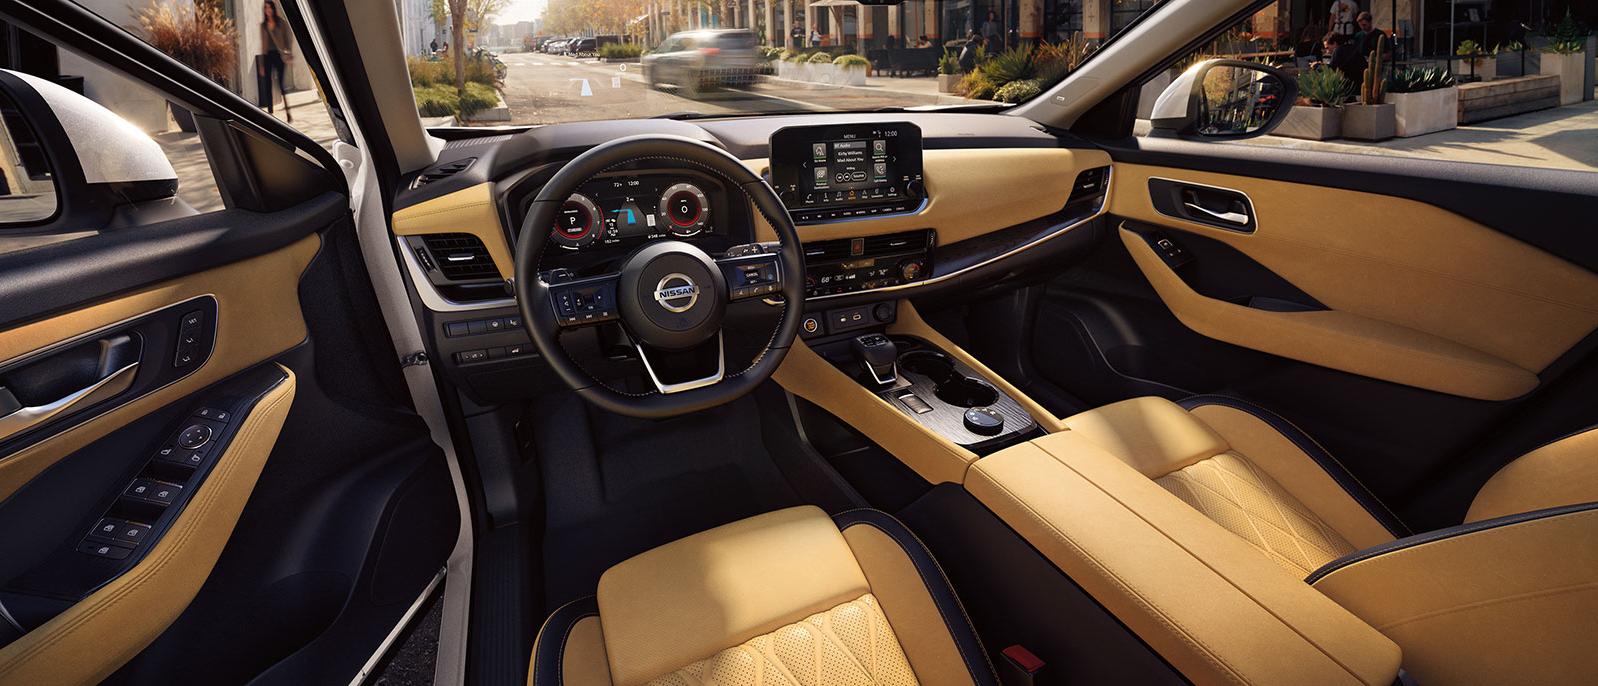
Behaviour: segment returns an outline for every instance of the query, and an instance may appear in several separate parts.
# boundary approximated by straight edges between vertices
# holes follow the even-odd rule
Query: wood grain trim
[[[0,502],[9,497],[40,472],[66,456],[149,413],[232,374],[268,360],[303,341],[307,337],[298,294],[299,278],[319,249],[320,238],[314,234],[277,251],[163,283],[112,300],[12,329],[0,336],[0,359],[10,359],[127,319],[202,295],[214,295],[218,308],[216,341],[212,356],[198,370],[172,384],[117,407],[68,430],[0,459]]]
[[[907,299],[898,302],[896,321],[888,327],[888,332],[913,336],[926,340],[980,373],[983,377],[1019,403],[1045,431],[1050,433],[1067,430],[1065,422],[1021,391],[1015,386],[930,326]]]
[[[514,277],[514,262],[498,210],[495,185],[486,182],[393,212],[392,223],[394,234],[401,236],[453,233],[468,233],[476,236],[482,241],[503,279]]]
[[[245,417],[238,433],[188,505],[141,563],[56,617],[0,650],[0,684],[64,684],[97,683],[136,655],[165,630],[188,605],[208,577],[234,527],[276,441],[295,395],[295,377],[286,367],[287,378],[269,391]]]
[[[1193,290],[1136,234],[1122,227],[1119,232],[1133,258],[1168,307],[1184,325],[1207,337],[1300,361],[1424,389],[1484,400],[1509,400],[1531,391],[1539,384],[1536,374],[1474,349],[1434,335],[1343,311],[1271,312],[1209,298]]]
[[[1598,326],[1598,275],[1459,215],[1425,203],[1383,195],[1258,178],[1130,164],[1117,166],[1110,211],[1121,217],[1178,228],[1218,240],[1246,254],[1335,311],[1441,338],[1531,373],[1540,372]],[[1155,212],[1147,185],[1151,175],[1232,189],[1248,194],[1257,214],[1258,232],[1246,235],[1170,217]]]
[[[977,455],[927,429],[869,391],[812,350],[801,340],[796,340],[773,377],[786,390],[817,405],[842,419],[910,467],[930,483],[960,483],[971,463],[977,459]]]
[[[1067,201],[1079,171],[1112,164],[1108,153],[1097,150],[1040,148],[977,148],[924,151],[923,168],[929,203],[922,213],[799,227],[801,239],[807,241],[866,236],[918,229],[935,228],[940,246],[950,244],[1035,220],[1060,211]],[[755,213],[756,239],[762,241],[776,240],[775,232]],[[746,166],[760,174],[769,168],[768,159],[745,160]]]

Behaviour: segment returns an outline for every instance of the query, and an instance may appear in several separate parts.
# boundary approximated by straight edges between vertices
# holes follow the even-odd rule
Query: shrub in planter
[[[1539,73],[1559,75],[1560,79],[1560,105],[1567,105],[1582,101],[1585,81],[1586,60],[1585,47],[1587,32],[1576,23],[1568,9],[1566,16],[1555,28],[1549,37],[1549,43],[1544,47]]]
[[[1297,78],[1300,96],[1274,133],[1282,136],[1314,140],[1329,140],[1341,135],[1343,107],[1349,100],[1352,90],[1347,79],[1341,72],[1330,69],[1313,69],[1301,73]]]
[[[1038,95],[1041,91],[1041,83],[1035,79],[1013,81],[997,89],[994,95],[994,99],[1006,103],[1018,103]]]
[[[1011,82],[1036,78],[1037,73],[1036,64],[1033,59],[1031,49],[1024,45],[1004,50],[982,64],[978,69],[984,73],[988,81],[996,87],[1001,87]]]
[[[953,51],[945,50],[938,63],[938,89],[940,93],[953,93],[960,79],[958,57]]]
[[[1381,76],[1385,56],[1379,41],[1367,60],[1368,67],[1365,72],[1360,91],[1360,104],[1345,107],[1342,125],[1342,135],[1347,138],[1371,141],[1388,140],[1396,135],[1396,108],[1385,101],[1385,81]]]
[[[997,88],[990,82],[981,70],[977,70],[965,75],[957,85],[955,92],[962,94],[969,99],[991,99]]]
[[[805,61],[804,78],[809,81],[821,83],[834,83],[835,71],[832,61],[832,56],[825,52],[818,52],[809,56]]]
[[[136,12],[136,19],[150,45],[217,83],[225,84],[234,70],[237,34],[233,22],[225,16],[218,5],[180,3],[170,0],[159,0]],[[195,131],[192,115],[179,105],[169,102],[174,120],[185,133]]]
[[[1395,134],[1401,138],[1456,128],[1458,121],[1458,92],[1452,75],[1442,68],[1425,69],[1413,67],[1396,71],[1388,77],[1386,84],[1386,98],[1395,108]]]
[[[835,72],[835,77],[839,83],[847,85],[861,86],[865,85],[867,75],[872,63],[865,57],[854,54],[839,55],[832,62]]]
[[[1473,75],[1483,81],[1490,81],[1496,78],[1496,58],[1485,55],[1482,47],[1473,40],[1467,39],[1458,44],[1455,52],[1456,56],[1463,58],[1454,62],[1456,76],[1467,78]]]
[[[600,47],[597,54],[599,58],[607,60],[633,60],[641,57],[643,50],[642,45],[631,43],[612,43]]]

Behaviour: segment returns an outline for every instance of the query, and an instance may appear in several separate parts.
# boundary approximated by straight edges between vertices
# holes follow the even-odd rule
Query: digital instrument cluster
[[[712,218],[712,201],[706,190],[715,188],[704,179],[677,174],[631,174],[596,178],[584,184],[563,203],[551,235],[554,245],[567,250],[580,250],[594,246],[616,245],[660,238],[686,238],[717,233]]]

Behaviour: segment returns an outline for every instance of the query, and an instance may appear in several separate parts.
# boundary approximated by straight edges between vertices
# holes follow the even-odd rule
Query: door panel
[[[215,343],[210,357],[189,375],[76,424],[0,456],[0,501],[4,500],[50,465],[132,421],[209,385],[276,356],[305,340],[306,330],[299,306],[298,279],[318,250],[320,238],[313,234],[284,249],[152,286],[124,296],[0,333],[0,359],[12,360],[117,323],[196,298],[211,296],[217,304]]]
[[[1365,376],[1476,399],[1507,400],[1534,390],[1540,373],[1598,326],[1598,275],[1458,215],[1417,201],[1356,191],[1200,171],[1128,164],[1118,165],[1112,213],[1174,230],[1177,239],[1185,231],[1228,244],[1326,306],[1322,311],[1276,312],[1205,297],[1192,290],[1150,243],[1124,227],[1120,235],[1140,268],[1175,314],[1197,332],[1238,345]],[[1251,199],[1257,228],[1248,233],[1174,216],[1157,209],[1150,179],[1235,190]]]
[[[295,396],[295,377],[287,368],[273,365],[261,393],[226,423],[236,426],[218,457],[204,469],[194,471],[185,487],[197,488],[179,514],[143,535],[160,535],[138,563],[39,626],[17,617],[29,631],[0,651],[0,683],[87,683],[102,680],[161,634],[189,604],[208,577],[231,533],[277,440]],[[22,586],[60,583],[92,566],[105,567],[116,563],[74,550],[46,561],[50,573],[14,580],[5,597],[15,605]]]

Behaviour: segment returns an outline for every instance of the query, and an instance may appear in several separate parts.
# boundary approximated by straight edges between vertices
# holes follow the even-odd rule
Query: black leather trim
[[[1305,581],[1312,585],[1341,569],[1382,555],[1449,539],[1504,527],[1517,525],[1544,519],[1598,510],[1598,502],[1593,502],[1538,510],[1459,525],[1407,537],[1352,553],[1327,563],[1307,576]]]
[[[558,686],[563,683],[562,665],[566,644],[572,630],[580,620],[589,617],[597,617],[599,613],[596,596],[588,596],[568,603],[555,610],[546,620],[536,638],[529,683],[533,686]]]
[[[876,528],[898,544],[913,564],[932,598],[969,671],[973,682],[979,686],[998,686],[999,679],[976,633],[975,629],[942,569],[926,546],[904,525],[889,514],[873,509],[854,509],[834,515],[833,520],[842,532],[855,525],[866,525]]]
[[[1235,397],[1212,394],[1193,396],[1180,401],[1179,405],[1188,410],[1207,405],[1219,405],[1243,411],[1255,416],[1289,440],[1313,460],[1352,498],[1392,535],[1400,538],[1412,534],[1407,526],[1361,482],[1328,451],[1310,436],[1288,420],[1262,407]]]

